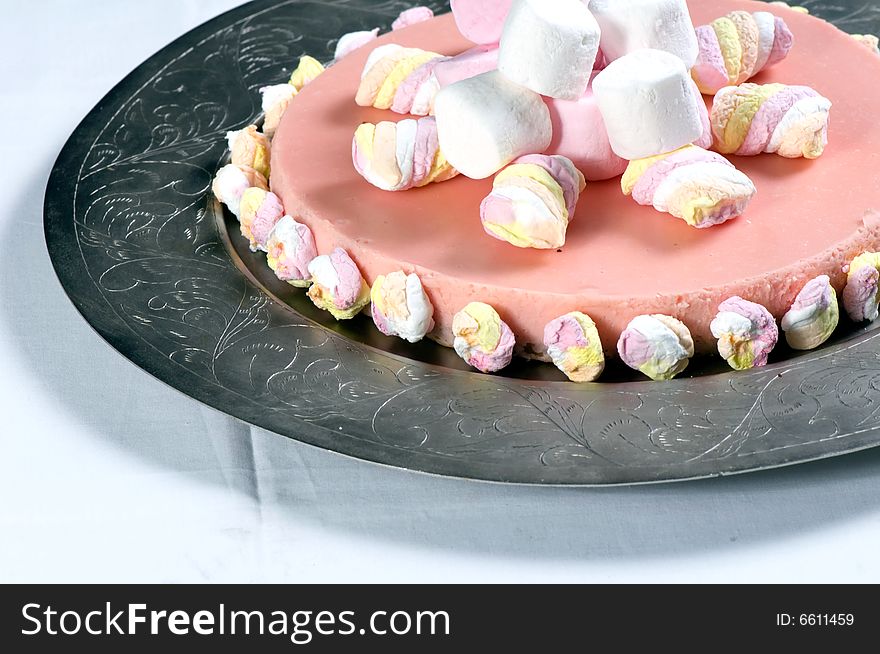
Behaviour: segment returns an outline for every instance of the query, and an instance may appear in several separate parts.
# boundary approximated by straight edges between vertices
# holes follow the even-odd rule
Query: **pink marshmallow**
[[[441,88],[486,72],[497,69],[499,49],[496,43],[489,45],[478,45],[456,56],[437,63],[434,68],[433,73]]]
[[[571,160],[588,181],[602,181],[622,175],[627,166],[627,161],[617,155],[612,151],[606,128],[591,86],[583,97],[574,101],[549,98],[543,98],[549,107],[553,131],[553,138],[547,154],[555,154],[564,156]]]
[[[422,6],[418,6],[410,9],[404,10],[392,24],[392,30],[396,31],[417,23],[427,21],[434,17],[434,13],[430,8]]]
[[[469,40],[478,44],[494,44],[499,42],[506,18],[511,8],[513,0],[451,0],[450,5],[457,26],[462,35]]]

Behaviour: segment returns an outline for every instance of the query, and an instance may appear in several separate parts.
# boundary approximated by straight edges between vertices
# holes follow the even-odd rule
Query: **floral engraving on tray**
[[[874,332],[853,339],[851,344],[764,370],[668,382],[591,385],[528,382],[443,369],[413,362],[354,343],[278,305],[237,270],[220,238],[209,195],[211,179],[225,154],[225,132],[249,124],[259,115],[257,88],[284,81],[298,56],[308,51],[329,58],[337,36],[348,31],[387,26],[410,1],[325,0],[321,2],[257,2],[251,15],[226,25],[196,43],[182,43],[157,57],[161,65],[144,84],[130,90],[84,152],[76,178],[73,219],[77,247],[98,293],[139,342],[204,383],[235,396],[265,427],[333,449],[418,469],[493,479],[553,483],[600,483],[693,477],[730,472],[824,454],[827,442],[848,439],[851,448],[865,445],[880,423],[880,349]],[[880,31],[880,8],[873,3],[837,5],[806,1],[802,3],[852,32]],[[306,436],[298,431],[302,422],[313,427]],[[430,2],[439,14],[447,3]]]

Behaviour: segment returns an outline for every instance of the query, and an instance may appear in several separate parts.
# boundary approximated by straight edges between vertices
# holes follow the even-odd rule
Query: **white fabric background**
[[[607,490],[522,488],[447,480],[378,467],[307,447],[227,418],[171,390],[134,367],[95,336],[66,299],[50,268],[42,233],[42,199],[48,173],[67,136],[104,93],[145,58],[192,27],[236,4],[239,0],[57,0],[28,3],[4,1],[8,9],[0,26],[1,200],[0,239],[0,581],[289,581],[526,581],[530,582],[785,581],[880,581],[880,450],[779,471],[695,483]]]

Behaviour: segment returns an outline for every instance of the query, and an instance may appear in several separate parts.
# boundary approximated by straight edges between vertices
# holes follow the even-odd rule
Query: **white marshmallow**
[[[491,71],[444,87],[437,95],[434,106],[440,148],[449,163],[465,176],[475,179],[484,179],[494,174],[513,160],[526,154],[542,153],[549,147],[552,137],[552,127],[549,111],[541,96],[506,79],[499,71]]]
[[[680,58],[688,69],[692,68],[698,58],[699,50],[695,29],[685,0],[590,0],[589,7],[602,31],[601,46],[606,59],[610,62],[637,50],[647,48],[666,51]]]
[[[498,68],[508,79],[545,96],[559,99],[576,100],[585,93],[599,49],[600,27],[582,0],[514,0],[501,37]]]
[[[639,159],[671,151],[700,139],[703,133],[700,107],[687,70],[680,59],[666,52],[647,49],[633,52],[613,62],[595,77],[592,87],[605,123],[612,149],[619,156],[628,160]]]

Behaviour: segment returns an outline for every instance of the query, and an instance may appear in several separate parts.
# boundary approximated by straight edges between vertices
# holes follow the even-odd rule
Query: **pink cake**
[[[709,352],[717,347],[709,326],[721,302],[735,294],[765,306],[780,320],[806,281],[827,273],[839,294],[847,280],[842,268],[860,252],[880,249],[880,122],[880,58],[826,21],[781,9],[798,43],[787,59],[751,81],[811,85],[834,103],[828,148],[820,160],[789,160],[777,156],[731,157],[731,161],[754,181],[759,193],[744,216],[712,229],[698,230],[622,196],[619,179],[588,184],[569,229],[566,245],[559,251],[522,250],[487,236],[480,225],[480,201],[491,191],[492,179],[476,181],[463,177],[400,193],[383,192],[369,185],[352,167],[351,138],[359,123],[401,119],[390,112],[356,106],[354,98],[366,59],[373,47],[391,42],[454,56],[474,46],[460,35],[450,14],[387,35],[346,57],[306,87],[286,111],[273,141],[271,186],[289,212],[312,228],[319,253],[346,248],[370,285],[379,275],[398,270],[418,273],[435,308],[433,339],[451,345],[453,316],[472,300],[491,304],[513,330],[520,354],[544,357],[543,334],[546,323],[572,310],[587,313],[595,320],[606,352],[610,354],[629,321],[639,314],[668,314],[689,326],[698,351]],[[733,10],[768,10],[767,4],[742,0],[702,0],[690,3],[694,25],[704,24]]]

